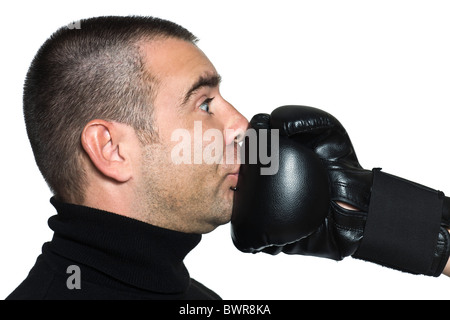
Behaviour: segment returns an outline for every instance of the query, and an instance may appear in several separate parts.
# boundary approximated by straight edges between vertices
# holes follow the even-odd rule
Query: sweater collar
[[[201,241],[201,234],[188,234],[161,228],[136,220],[112,213],[87,207],[59,202],[54,196],[50,201],[59,213],[49,219],[48,224],[54,232],[51,249],[55,253],[95,269],[111,277],[139,288],[155,292],[168,293],[184,292],[190,284],[190,276],[183,262],[185,256]]]

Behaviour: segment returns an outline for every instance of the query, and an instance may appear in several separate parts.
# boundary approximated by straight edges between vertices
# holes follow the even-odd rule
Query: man
[[[42,253],[27,278],[8,298],[19,299],[219,299],[218,295],[189,277],[183,262],[184,256],[199,243],[202,235],[231,220],[233,194],[239,168],[236,145],[249,124],[247,120],[230,104],[219,93],[220,77],[212,64],[196,44],[196,38],[187,30],[173,23],[155,18],[133,17],[101,17],[80,21],[80,29],[61,28],[42,46],[29,69],[24,90],[24,111],[27,130],[38,167],[55,195],[51,200],[59,214],[50,218],[49,225],[55,232],[52,241],[44,245]],[[200,125],[202,134],[210,128],[223,131],[223,154],[214,156],[221,158],[231,150],[236,151],[233,159],[205,164],[174,163],[172,150],[179,142],[171,136],[175,130],[182,129],[191,134],[193,159],[207,147],[194,140]]]
[[[247,120],[221,97],[219,90],[220,77],[212,64],[195,44],[195,37],[182,27],[161,19],[136,17],[102,17],[80,21],[80,29],[61,28],[40,49],[28,73],[24,95],[24,110],[27,129],[37,164],[55,196],[50,200],[59,213],[48,221],[55,233],[52,241],[44,245],[42,254],[24,282],[10,295],[8,299],[219,299],[218,295],[189,277],[182,260],[199,242],[202,234],[230,221],[239,168],[237,145],[248,126]],[[199,143],[212,129],[222,133],[221,149],[209,150],[210,145]],[[179,148],[179,129],[190,138],[186,148]],[[212,159],[202,159],[209,154]]]

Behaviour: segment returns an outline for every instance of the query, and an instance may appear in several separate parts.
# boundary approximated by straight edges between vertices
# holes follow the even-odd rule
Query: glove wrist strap
[[[436,249],[439,244],[441,223],[446,214],[444,207],[444,194],[440,192],[383,172],[378,169],[374,169],[373,184],[368,216],[362,241],[360,246],[353,257],[377,263],[388,267],[415,274],[422,274],[434,276],[440,276],[448,258],[448,243],[445,243],[445,248]]]
[[[450,228],[450,199],[449,197],[445,197],[444,200],[443,210],[442,221],[442,225],[448,228]]]

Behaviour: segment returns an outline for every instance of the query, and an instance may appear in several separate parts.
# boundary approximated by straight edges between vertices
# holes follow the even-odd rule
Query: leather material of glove
[[[255,115],[250,124],[258,126],[261,118],[267,120],[271,129],[279,129],[280,137],[280,150],[287,141],[294,142],[300,153],[305,149],[312,152],[320,160],[328,175],[328,210],[325,215],[321,209],[318,215],[313,211],[307,214],[304,206],[307,201],[307,196],[299,209],[303,221],[311,228],[322,217],[322,221],[314,231],[308,233],[304,230],[295,237],[291,230],[285,240],[279,228],[291,219],[295,212],[281,212],[272,204],[277,203],[281,189],[290,194],[303,190],[282,189],[284,177],[305,177],[305,170],[291,170],[291,166],[281,166],[276,178],[271,177],[277,192],[273,194],[271,188],[259,193],[263,186],[258,186],[255,192],[254,186],[265,183],[257,177],[257,170],[248,169],[253,166],[258,169],[260,163],[254,165],[244,162],[240,169],[243,173],[238,182],[231,224],[233,241],[238,249],[247,252],[264,252],[272,254],[284,253],[310,255],[339,260],[355,254],[363,241],[365,228],[368,219],[374,172],[361,168],[347,132],[337,119],[323,110],[302,106],[285,106],[274,110],[270,115]],[[436,246],[432,263],[428,270],[420,270],[420,273],[437,276],[441,273],[450,253],[448,232],[441,227],[436,237]],[[445,208],[449,201],[445,198],[444,202],[442,226],[448,224],[449,210]],[[408,268],[399,268],[388,261],[377,261],[366,259],[399,270],[411,272]],[[277,242],[271,242],[271,223],[277,224]],[[337,202],[347,203],[359,209],[358,211],[343,209]],[[371,212],[371,221],[376,221],[377,212]],[[270,219],[266,220],[264,215],[270,211]],[[256,197],[260,203],[254,211]],[[265,230],[264,235],[257,235],[261,229]],[[264,219],[263,226],[259,225],[259,219]],[[312,172],[311,176],[320,171],[314,167],[316,171]],[[304,190],[314,190],[304,186]],[[252,191],[257,194],[251,198]],[[280,163],[284,161],[280,154]],[[241,221],[246,221],[245,227]],[[394,227],[401,228],[401,224]],[[307,169],[306,164],[301,165]],[[241,189],[242,184],[246,187]],[[253,198],[251,202],[246,201]]]
[[[373,177],[371,171],[363,169],[359,163],[356,154],[349,137],[346,131],[339,121],[332,115],[322,110],[310,107],[298,106],[286,106],[275,109],[271,115],[271,128],[280,128],[280,135],[284,135],[293,139],[298,142],[298,144],[306,146],[310,149],[320,158],[327,169],[329,176],[331,195],[331,201],[341,201],[352,205],[367,213],[371,193],[370,189]]]
[[[265,114],[255,115],[250,122],[252,129],[256,130],[257,141],[246,140],[244,144],[246,158],[242,163],[249,163],[251,148],[250,144],[254,143],[257,148],[257,155],[261,152],[269,154],[279,152],[279,165],[277,174],[263,175],[260,170],[264,165],[260,163],[253,165],[241,165],[240,176],[234,200],[232,237],[236,246],[243,252],[257,252],[269,246],[281,246],[307,236],[317,229],[328,213],[329,194],[327,174],[318,157],[310,150],[285,137],[280,138],[278,150],[265,150],[261,151],[259,142],[263,134],[271,138],[269,116]],[[271,146],[270,140],[267,144]]]

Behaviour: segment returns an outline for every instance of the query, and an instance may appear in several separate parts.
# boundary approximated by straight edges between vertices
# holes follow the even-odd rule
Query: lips
[[[233,184],[230,188],[231,190],[236,191],[237,191],[237,188],[236,188],[239,176],[239,167],[226,175],[229,177],[233,180]]]
[[[239,175],[239,167],[236,171],[236,169],[226,175],[230,176],[234,176],[238,177]]]

